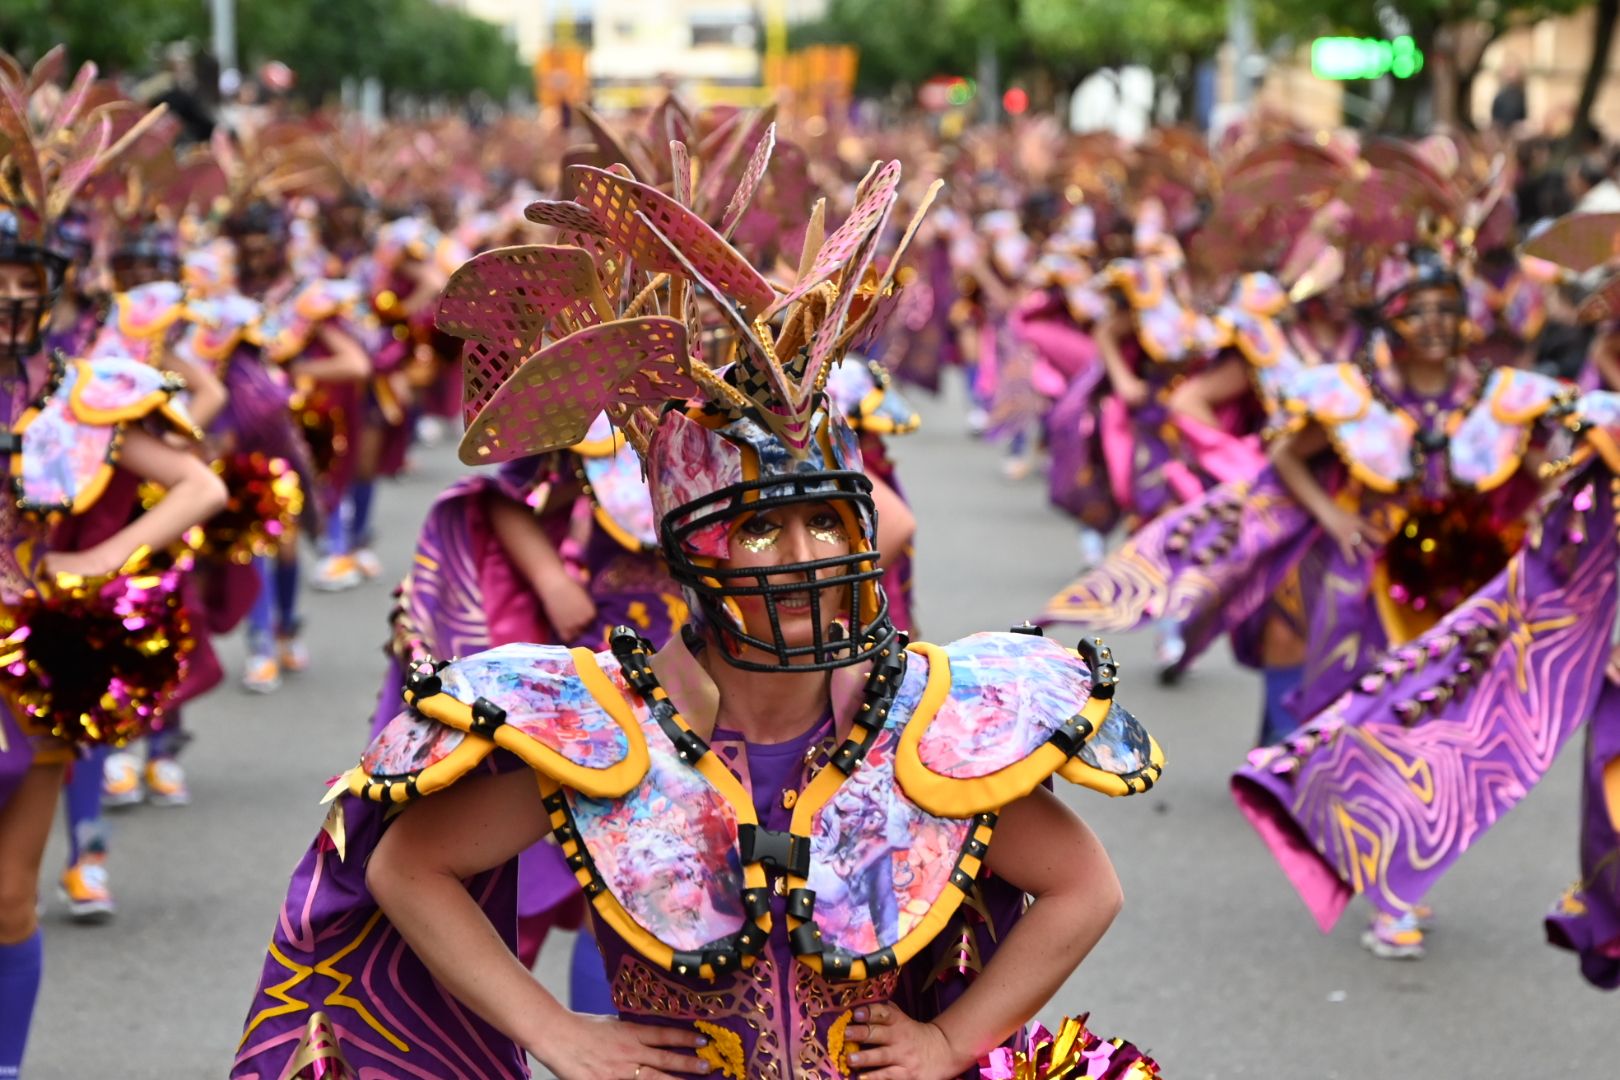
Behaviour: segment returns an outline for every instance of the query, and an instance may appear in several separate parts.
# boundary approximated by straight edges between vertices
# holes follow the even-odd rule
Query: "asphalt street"
[[[1584,985],[1572,957],[1543,945],[1540,917],[1575,872],[1579,748],[1569,748],[1549,779],[1477,846],[1431,896],[1440,919],[1423,962],[1374,961],[1358,944],[1366,908],[1354,904],[1334,934],[1324,937],[1230,801],[1226,780],[1257,730],[1257,682],[1219,650],[1176,689],[1155,686],[1146,635],[1111,642],[1123,663],[1122,700],[1154,731],[1169,756],[1165,777],[1152,793],[1116,802],[1078,788],[1065,793],[1105,841],[1125,887],[1126,907],[1108,936],[1048,1008],[1045,1019],[1089,1011],[1095,1030],[1126,1036],[1156,1053],[1169,1080],[1263,1078],[1470,1078],[1500,1075],[1615,1075],[1617,1001]],[[194,803],[186,809],[138,808],[115,817],[111,874],[120,911],[107,927],[73,927],[53,894],[64,850],[54,841],[44,882],[47,972],[24,1076],[32,1080],[198,1080],[226,1075],[289,871],[321,824],[324,786],[360,752],[380,681],[389,585],[379,582],[337,597],[310,593],[305,602],[314,667],[271,697],[248,696],[230,682],[187,713],[197,738],[185,756]],[[964,437],[958,400],[922,404],[926,426],[893,447],[919,519],[918,590],[922,626],[929,639],[943,641],[979,629],[1004,629],[1033,614],[1073,571],[1076,551],[1071,525],[1046,506],[1042,480],[1005,481],[994,449]],[[452,451],[419,452],[412,475],[379,491],[381,556],[397,578],[429,499],[460,472]],[[562,986],[569,941],[555,938],[542,957],[541,977]],[[242,663],[239,640],[221,647],[234,678]]]

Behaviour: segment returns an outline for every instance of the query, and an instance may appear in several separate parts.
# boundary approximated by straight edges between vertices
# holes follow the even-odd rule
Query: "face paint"
[[[749,532],[745,530],[739,532],[738,541],[743,550],[752,553],[761,553],[773,547],[776,543],[780,530],[773,527],[767,532],[759,534]]]
[[[825,544],[847,544],[848,540],[847,535],[841,525],[821,526],[811,524],[808,531],[814,539]]]

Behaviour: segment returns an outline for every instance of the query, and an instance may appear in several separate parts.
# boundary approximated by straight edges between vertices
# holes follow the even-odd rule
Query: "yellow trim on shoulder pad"
[[[1553,405],[1556,399],[1550,396],[1533,399],[1529,404],[1517,410],[1509,409],[1503,400],[1517,381],[1521,380],[1521,373],[1511,368],[1499,369],[1499,381],[1490,398],[1489,405],[1492,417],[1505,424],[1524,425],[1544,415]]]
[[[184,303],[178,299],[166,308],[154,319],[143,325],[137,325],[132,321],[136,312],[130,301],[130,293],[118,293],[114,299],[118,331],[127,337],[139,340],[144,340],[161,337],[186,311]]]
[[[1026,795],[1060,769],[1069,759],[1060,748],[1046,742],[1021,760],[978,778],[953,778],[934,773],[920,760],[920,739],[949,694],[951,684],[948,655],[943,648],[920,642],[909,647],[910,651],[927,656],[930,668],[921,701],[907,722],[895,758],[896,776],[906,796],[927,812],[942,817],[963,818],[982,813],[991,813]],[[1112,699],[1091,698],[1079,712],[1097,730],[1106,715]]]
[[[479,766],[495,748],[495,744],[484,736],[468,733],[462,742],[443,759],[415,772],[399,777],[378,778],[357,767],[348,773],[348,789],[351,794],[373,802],[397,804],[435,793],[452,785]]]
[[[1071,758],[1056,773],[1070,782],[1112,797],[1122,797],[1145,792],[1154,785],[1162,773],[1165,762],[1163,751],[1152,735],[1148,734],[1150,749],[1150,764],[1142,770],[1122,776],[1099,769],[1087,763],[1078,756]]]
[[[73,417],[84,423],[109,426],[143,418],[166,403],[172,395],[172,391],[166,387],[161,387],[128,404],[117,408],[104,410],[86,404],[83,399],[84,390],[94,378],[92,365],[86,360],[76,360],[72,361],[77,371],[77,377],[69,395],[70,412]]]
[[[649,760],[645,739],[632,709],[596,661],[589,649],[577,648],[569,650],[582,683],[624,734],[627,744],[626,756],[605,769],[580,766],[550,747],[506,724],[496,728],[492,737],[494,744],[515,754],[534,769],[591,798],[609,799],[622,797],[639,783],[648,770]],[[463,731],[473,731],[472,707],[444,691],[412,702],[423,715]]]

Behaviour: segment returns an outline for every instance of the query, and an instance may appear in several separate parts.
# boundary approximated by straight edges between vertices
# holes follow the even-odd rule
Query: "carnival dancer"
[[[107,871],[108,835],[102,816],[103,806],[124,807],[146,799],[159,806],[183,806],[189,798],[177,757],[185,739],[181,706],[215,686],[222,674],[203,622],[201,595],[193,575],[188,575],[183,602],[194,625],[195,643],[189,657],[187,677],[167,702],[164,726],[142,738],[148,751],[143,778],[141,761],[127,748],[90,747],[71,767],[65,793],[65,816],[69,840],[68,864],[58,883],[75,921],[100,922],[116,910]],[[226,403],[223,385],[208,366],[176,355],[174,347],[186,328],[184,294],[178,279],[180,271],[179,238],[175,230],[153,216],[153,207],[122,203],[109,260],[114,292],[107,319],[84,354],[89,359],[134,359],[179,376],[187,387],[179,396],[198,431],[205,431]],[[133,175],[142,162],[126,162],[121,171]]]
[[[62,287],[68,259],[47,247],[54,219],[71,201],[80,184],[127,146],[130,136],[113,143],[106,113],[84,108],[95,67],[83,67],[55,108],[31,107],[34,94],[52,91],[64,58],[59,47],[28,72],[0,53],[0,127],[8,137],[0,169],[9,202],[0,212],[0,352],[6,365],[7,449],[16,498],[4,500],[3,614],[9,663],[0,678],[6,705],[0,716],[0,1075],[18,1076],[42,967],[37,921],[37,883],[54,807],[73,745],[132,738],[160,718],[164,698],[183,674],[189,631],[178,615],[179,572],[148,561],[224,502],[223,487],[199,461],[144,429],[143,420],[167,419],[186,432],[192,425],[171,398],[179,385],[136,360],[49,360],[41,348],[43,325]],[[169,494],[131,522],[136,484],[142,479],[161,483]],[[152,642],[167,639],[168,648],[152,653]]]
[[[464,250],[418,217],[401,217],[380,227],[370,254],[347,267],[348,277],[360,286],[378,331],[372,337],[372,375],[366,382],[324,391],[335,394],[347,421],[349,450],[328,474],[329,508],[324,550],[311,585],[321,591],[343,591],[378,576],[382,569],[372,546],[371,523],[377,478],[397,476],[404,467],[415,414],[413,372],[423,368],[422,382],[430,383],[443,363],[434,346],[440,339],[433,327],[433,313],[448,274],[466,258]]]
[[[1620,430],[1620,396],[1594,391],[1573,404],[1566,420],[1579,439],[1573,454],[1553,465],[1560,485],[1542,521],[1502,572],[1425,634],[1384,654],[1340,697],[1279,745],[1256,751],[1232,780],[1235,799],[1325,933],[1332,928],[1353,895],[1363,894],[1379,913],[1369,940],[1377,955],[1415,958],[1423,955],[1424,897],[1442,875],[1545,776],[1566,740],[1589,718],[1580,843],[1582,878],[1558,901],[1545,923],[1550,942],[1579,952],[1582,974],[1595,985],[1612,989],[1620,980],[1620,880],[1616,876],[1616,756],[1612,631],[1616,613],[1616,500],[1620,493],[1620,456],[1613,453]]]
[[[1118,794],[1146,788],[1162,768],[1156,745],[1114,699],[1113,661],[1094,641],[1083,656],[1036,635],[986,633],[946,647],[906,646],[889,625],[874,558],[872,504],[853,435],[815,392],[822,375],[894,286],[894,265],[861,290],[899,178],[894,162],[870,173],[847,223],[824,238],[812,228],[799,282],[782,294],[675,196],[587,165],[570,169],[575,201],[530,209],[587,237],[588,248],[552,247],[545,289],[495,293],[466,325],[469,399],[478,414],[462,447],[463,460],[496,462],[577,442],[603,407],[647,462],[662,552],[688,595],[694,621],[659,651],[626,627],[604,652],[515,645],[410,673],[407,709],[336,788],[327,825],[301,865],[249,1014],[234,1076],[284,1076],[309,1035],[362,1070],[481,1077],[522,1075],[526,1049],[561,1077],[659,1078],[680,1075],[961,1075],[1030,1018],[1096,942],[1120,904],[1109,862],[1086,827],[1041,786],[1053,773]],[[512,957],[512,858],[552,830],[591,901],[621,1020],[585,1020],[564,1010]],[[699,301],[735,335],[737,363],[718,371],[693,354],[682,318],[614,315],[646,288],[658,311],[686,312]],[[988,959],[966,987],[955,961],[966,931]],[[626,293],[607,300],[593,251],[625,268]],[[345,980],[348,1006],[331,1002],[316,969]],[[600,376],[560,383],[585,355],[603,365]],[[497,738],[523,756],[491,771]],[[427,801],[392,814],[366,793],[394,801]]]
[[[236,210],[223,227],[235,248],[240,291],[263,306],[262,318],[248,327],[246,339],[260,348],[267,361],[284,367],[295,386],[301,385],[306,400],[300,409],[306,412],[316,407],[309,399],[321,382],[358,386],[371,372],[369,357],[354,328],[364,316],[362,292],[354,282],[326,277],[302,282],[291,277],[285,255],[286,225],[283,209],[262,196]],[[296,673],[307,668],[310,656],[302,641],[298,602],[298,534],[283,537],[274,556],[259,559],[263,588],[249,616],[249,658],[242,685],[251,692],[270,693],[279,688],[283,672]],[[317,457],[317,491],[322,494],[322,510],[330,514],[336,508],[330,487],[320,485],[321,461]]]
[[[1294,567],[1300,567],[1308,619],[1306,672],[1299,692],[1298,716],[1314,716],[1367,672],[1386,648],[1410,642],[1490,579],[1517,549],[1539,490],[1534,462],[1535,440],[1573,392],[1554,380],[1509,368],[1479,373],[1461,355],[1464,287],[1440,252],[1416,247],[1405,256],[1382,263],[1378,309],[1386,332],[1371,343],[1387,361],[1305,369],[1284,391],[1283,434],[1271,445],[1271,466],[1251,483],[1226,484],[1137,534],[1116,556],[1048,603],[1045,620],[1086,619],[1122,629],[1152,618],[1173,620],[1184,628],[1190,660],[1215,637],[1247,621]],[[1379,956],[1418,955],[1422,946],[1416,916],[1382,913],[1365,940]]]

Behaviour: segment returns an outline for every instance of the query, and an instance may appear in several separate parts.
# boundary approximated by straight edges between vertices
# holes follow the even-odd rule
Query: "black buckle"
[[[1044,629],[1026,620],[1023,624],[1009,628],[1009,633],[1038,637],[1044,637]]]
[[[412,667],[406,677],[406,687],[414,698],[419,699],[435,696],[442,691],[442,683],[438,673],[448,664],[429,658]]]
[[[478,697],[471,706],[472,719],[470,729],[474,733],[488,737],[507,722],[506,711],[483,697]]]
[[[1118,667],[1109,648],[1101,638],[1082,638],[1075,648],[1091,673],[1091,697],[1103,699],[1112,699],[1117,682]]]
[[[809,877],[809,845],[805,838],[786,832],[768,830],[755,825],[744,824],[738,827],[739,851],[743,865],[758,863],[772,869],[801,878]]]
[[[1067,757],[1071,757],[1077,753],[1092,734],[1094,729],[1090,721],[1078,712],[1063,723],[1061,727],[1052,732],[1048,739],[1049,743],[1057,747]]]

